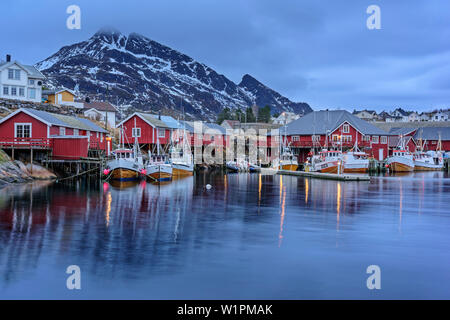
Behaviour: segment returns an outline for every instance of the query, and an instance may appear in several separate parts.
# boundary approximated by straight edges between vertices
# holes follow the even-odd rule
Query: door
[[[62,94],[59,94],[57,95],[58,103],[59,104],[63,103],[62,102]]]
[[[381,161],[384,160],[384,149],[379,149],[379,159],[377,160]]]

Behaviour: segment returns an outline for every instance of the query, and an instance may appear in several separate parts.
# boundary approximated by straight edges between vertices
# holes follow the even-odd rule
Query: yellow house
[[[50,90],[44,90],[42,93],[43,97],[46,97],[48,102],[54,104],[58,105],[69,104],[74,103],[75,97],[75,93],[72,91],[68,89],[62,88],[58,89]]]

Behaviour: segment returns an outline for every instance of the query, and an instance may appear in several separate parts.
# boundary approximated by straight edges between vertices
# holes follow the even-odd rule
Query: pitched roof
[[[182,129],[183,127],[181,123],[177,120],[170,116],[160,115],[162,116],[155,114],[150,114],[152,117],[159,120],[159,116],[160,117],[162,118],[160,120],[168,127],[172,129]]]
[[[88,103],[86,102],[84,102],[84,108],[86,109],[90,109],[92,108],[101,111],[113,112],[117,112],[116,108],[111,104],[108,102],[96,101],[92,101]]]
[[[192,125],[187,121],[179,120],[181,121],[179,121],[183,129],[184,127],[188,132],[193,133],[194,133],[194,129],[193,125]]]
[[[6,68],[12,65],[16,64],[27,72],[30,78],[31,77],[32,78],[45,79],[45,76],[38,70],[33,66],[29,65],[25,65],[20,63],[17,61],[9,61],[11,62],[6,62],[2,64],[0,64],[0,70],[4,68]]]
[[[396,135],[407,135],[417,130],[417,128],[415,127],[394,127],[390,129],[389,133]]]
[[[131,119],[132,117],[137,116],[139,117],[150,125],[150,126],[158,128],[165,128],[169,129],[170,127],[168,126],[162,121],[156,118],[152,115],[147,113],[135,112],[122,121],[118,124],[117,123],[116,127],[119,127],[124,123]]]
[[[54,88],[56,89],[44,90],[43,89],[42,94],[45,95],[52,94],[56,94],[60,92],[66,91],[72,94],[72,95],[76,95],[75,94],[72,90],[65,88]]]
[[[286,125],[286,134],[291,135],[307,135],[318,134],[325,135],[333,131],[346,121],[348,123],[364,135],[388,135],[390,134],[376,127],[370,123],[355,116],[344,110],[337,110],[329,111],[325,110],[323,111],[313,111],[298,119]],[[280,132],[284,132],[284,126],[280,128]]]
[[[149,122],[153,124],[153,126],[163,128],[170,128],[170,127],[166,125],[163,121],[158,119],[159,118],[152,115],[153,114],[141,113],[136,113],[139,115],[143,118]]]
[[[44,111],[28,108],[21,108],[4,118],[0,120],[0,123],[8,119],[16,114],[20,112],[24,112],[48,124],[49,125],[53,125],[66,127],[84,130],[93,131],[108,133],[109,132],[94,123],[87,119],[64,115],[59,114],[51,113]]]
[[[422,140],[439,140],[439,136],[442,140],[450,140],[450,127],[422,127],[417,130],[417,131],[414,136],[414,139],[418,140],[418,139],[422,138]]]

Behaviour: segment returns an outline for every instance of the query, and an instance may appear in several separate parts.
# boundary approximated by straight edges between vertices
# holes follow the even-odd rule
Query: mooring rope
[[[57,180],[55,182],[57,183],[61,181],[69,179],[73,179],[74,178],[85,174],[91,171],[98,170],[101,168],[99,167],[95,167],[97,168],[90,169],[81,173],[71,176],[59,179],[55,179]]]

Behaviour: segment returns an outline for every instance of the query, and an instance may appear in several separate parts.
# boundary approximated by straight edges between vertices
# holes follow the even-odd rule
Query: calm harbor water
[[[374,177],[371,182],[341,182],[272,175],[244,174],[222,175],[202,174],[160,186],[144,183],[125,185],[75,183],[68,185],[43,182],[5,188],[0,191],[0,298],[79,299],[347,299],[409,299],[424,298],[450,299],[450,179],[443,171],[395,176]],[[65,269],[70,265],[78,265],[81,269],[81,290],[67,290]],[[381,267],[381,290],[368,290],[366,269],[370,264]],[[212,184],[212,190],[205,189],[206,184]]]

